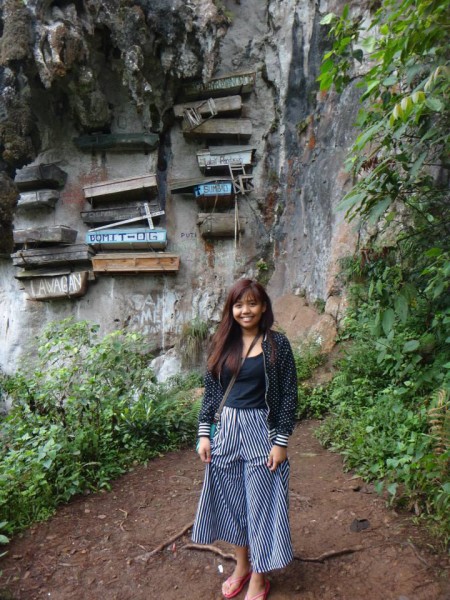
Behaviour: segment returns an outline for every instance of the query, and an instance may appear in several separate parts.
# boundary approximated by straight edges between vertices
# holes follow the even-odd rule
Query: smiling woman
[[[283,334],[272,331],[274,317],[270,298],[260,283],[243,278],[235,283],[229,292],[223,311],[222,319],[213,340],[208,360],[204,396],[199,418],[199,434],[198,454],[207,467],[193,532],[194,542],[208,544],[218,539],[234,544],[237,562],[235,570],[222,586],[224,598],[234,598],[249,581],[247,600],[266,600],[270,586],[265,574],[269,571],[286,566],[293,559],[288,513],[289,463],[287,459],[288,438],[293,430],[297,400],[297,383],[294,359],[289,342]],[[218,424],[214,436],[209,438],[212,423]]]

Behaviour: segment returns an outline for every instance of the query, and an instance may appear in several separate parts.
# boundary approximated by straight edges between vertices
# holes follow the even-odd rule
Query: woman
[[[212,341],[205,380],[205,392],[199,417],[199,435],[198,454],[207,467],[193,531],[193,540],[198,543],[208,544],[218,539],[231,543],[235,546],[236,564],[234,572],[223,584],[222,591],[225,598],[234,598],[249,581],[247,600],[266,600],[270,586],[265,574],[274,569],[284,567],[293,560],[288,514],[288,493],[289,463],[287,459],[288,438],[294,427],[297,398],[297,382],[295,364],[290,344],[284,335],[271,330],[274,320],[270,298],[259,283],[247,279],[237,280],[229,292],[223,311],[222,319]],[[210,441],[210,430],[226,390],[228,392],[213,439]]]

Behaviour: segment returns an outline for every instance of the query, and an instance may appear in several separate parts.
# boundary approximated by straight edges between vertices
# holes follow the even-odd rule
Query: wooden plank
[[[220,98],[215,98],[214,103],[218,114],[236,115],[240,114],[242,107],[242,99],[240,95],[231,96]],[[176,118],[183,118],[184,111],[188,109],[194,108],[198,111],[200,115],[204,117],[209,115],[209,109],[206,101],[193,101],[174,105],[173,110]]]
[[[140,150],[149,151],[155,149],[159,143],[159,135],[152,133],[116,133],[112,134],[99,134],[83,135],[72,139],[74,143],[80,150],[108,150],[129,151]]]
[[[37,165],[27,166],[17,171],[14,180],[17,187],[20,191],[36,190],[48,188],[53,189],[59,189],[64,187],[67,178],[67,174],[55,164],[39,164]]]
[[[78,231],[63,225],[58,226],[42,227],[23,229],[18,229],[13,231],[14,244],[26,244],[30,243],[37,244],[58,243],[67,244],[73,244],[77,237]]]
[[[180,258],[178,255],[166,253],[158,253],[153,252],[149,253],[104,253],[98,254],[92,257],[92,262],[94,273],[113,272],[173,272],[179,270]]]
[[[28,270],[26,269],[16,270],[14,277],[19,280],[36,278],[37,277],[46,277],[64,275],[74,272],[72,267],[69,264],[65,267],[61,267],[57,268],[53,267],[47,268],[37,268]],[[90,274],[92,275],[92,271]]]
[[[199,167],[204,173],[215,172],[229,172],[229,165],[234,163],[249,168],[253,166],[255,159],[256,148],[247,146],[214,146],[196,152]]]
[[[89,272],[84,271],[72,272],[67,274],[42,277],[38,277],[33,279],[25,280],[24,283],[25,290],[31,299],[42,301],[53,299],[69,298],[80,297],[86,294],[88,286],[89,276]]]
[[[94,200],[98,201],[109,200],[119,196],[123,199],[124,195],[133,196],[137,193],[144,197],[144,191],[157,191],[157,185],[156,176],[148,173],[147,175],[99,182],[82,187],[86,198],[90,203]]]
[[[53,208],[59,198],[59,191],[43,189],[44,190],[29,191],[20,193],[17,206],[23,209],[44,208]]]
[[[62,265],[86,261],[89,261],[93,253],[92,249],[88,246],[84,244],[72,244],[74,245],[27,249],[23,249],[11,255],[12,261],[14,266],[26,267],[54,265]]]
[[[197,178],[174,180],[169,183],[169,188],[172,193],[179,193],[194,194],[194,186],[216,182],[218,181],[218,176],[208,177],[200,177],[195,177]],[[220,177],[220,181],[227,181],[232,182],[232,179],[229,177]]]
[[[202,237],[207,238],[205,239],[213,238],[234,237],[236,232],[236,223],[234,214],[213,213],[199,213],[198,216],[197,221]],[[239,218],[237,230],[241,235],[245,230],[245,220]]]
[[[230,118],[226,119],[216,118],[205,121],[193,129],[190,129],[183,121],[182,126],[183,135],[187,138],[197,139],[204,138],[227,140],[227,139],[241,141],[245,141],[251,138],[252,132],[252,123],[250,119],[238,119]]]
[[[226,74],[212,79],[206,82],[197,81],[186,83],[183,87],[183,94],[185,98],[203,98],[223,96],[227,96],[231,94],[248,94],[253,90],[256,82],[256,72],[238,72]]]
[[[140,250],[148,248],[159,249],[164,249],[167,245],[167,234],[165,229],[135,228],[131,228],[125,229],[108,229],[86,232],[86,243],[98,249],[133,249]]]
[[[104,224],[123,221],[141,216],[145,216],[145,210],[144,203],[137,205],[124,206],[115,208],[107,208],[95,209],[88,211],[82,211],[80,214],[83,221],[88,224]],[[161,210],[158,203],[148,203],[152,218],[156,218],[165,214],[165,211]]]
[[[212,182],[199,184],[194,187],[194,194],[196,198],[211,197],[221,196],[230,197],[234,197],[234,190],[232,181],[226,180],[217,180]]]

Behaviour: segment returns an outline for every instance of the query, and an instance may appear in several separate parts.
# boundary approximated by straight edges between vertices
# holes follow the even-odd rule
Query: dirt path
[[[52,600],[215,600],[220,598],[221,565],[226,573],[232,570],[233,563],[209,552],[182,549],[190,541],[188,535],[183,536],[167,549],[149,558],[148,553],[193,520],[204,469],[192,450],[184,450],[152,461],[145,467],[140,466],[114,483],[112,491],[78,498],[60,509],[53,519],[33,528],[10,544],[8,556],[1,560],[0,599],[31,600],[46,598]],[[446,582],[449,564],[445,558],[435,555],[426,543],[423,532],[414,527],[408,519],[385,509],[383,500],[373,493],[372,489],[343,471],[340,457],[323,450],[312,435],[315,423],[305,422],[297,428],[290,445],[292,471],[291,484],[291,516],[295,554],[302,558],[315,558],[327,552],[351,549],[356,551],[319,562],[296,561],[287,568],[271,575],[272,587],[271,600],[443,600],[450,597],[450,588]],[[367,519],[371,526],[361,531],[351,531],[352,522]]]

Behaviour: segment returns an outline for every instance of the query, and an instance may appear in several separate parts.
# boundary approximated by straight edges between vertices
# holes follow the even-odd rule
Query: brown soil
[[[204,469],[191,448],[153,460],[146,466],[139,466],[113,484],[111,491],[77,498],[59,510],[53,518],[32,528],[11,543],[1,565],[0,598],[65,600],[215,600],[221,598],[220,588],[224,575],[232,571],[233,562],[211,552],[184,548],[190,541],[188,533],[154,555],[148,556],[153,549],[179,532],[193,520]],[[296,429],[290,445],[291,473],[291,516],[294,547],[297,558],[288,568],[271,574],[271,600],[303,599],[310,600],[443,600],[450,597],[450,589],[447,579],[449,563],[445,556],[434,553],[424,531],[414,526],[408,517],[386,509],[384,501],[359,479],[343,471],[341,458],[323,449],[312,435],[316,423],[304,422]],[[305,560],[341,550],[349,552],[324,558],[322,562],[310,562]],[[369,525],[365,530],[351,531],[353,522]],[[230,551],[225,545],[218,544],[226,552]]]

